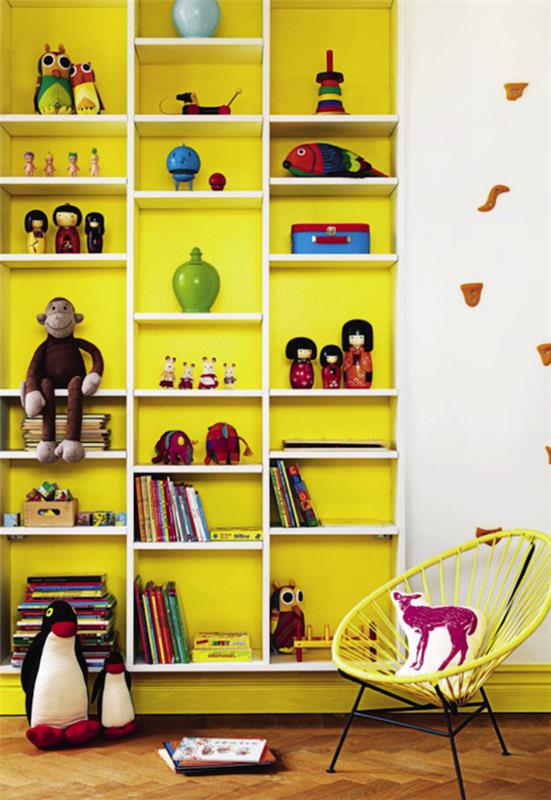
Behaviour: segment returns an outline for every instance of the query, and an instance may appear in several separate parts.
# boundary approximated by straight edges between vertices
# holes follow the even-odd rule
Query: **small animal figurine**
[[[82,221],[82,213],[79,208],[66,202],[54,210],[53,217],[53,222],[59,229],[56,235],[56,253],[61,254],[75,254],[80,253],[80,236],[77,229],[80,225]]]
[[[178,191],[180,183],[188,183],[188,187],[190,191],[193,189],[193,181],[200,169],[201,163],[198,153],[192,148],[183,144],[172,149],[167,157],[167,169],[174,179],[175,185],[175,190]]]
[[[176,99],[184,104],[181,113],[185,115],[194,115],[198,114],[207,115],[227,115],[231,114],[231,105],[236,98],[242,93],[242,89],[238,88],[228,103],[220,106],[210,107],[200,105],[197,95],[192,92],[186,92],[176,95]],[[163,111],[161,106],[161,111]]]
[[[46,213],[38,209],[34,209],[26,213],[25,220],[25,230],[27,234],[27,252],[31,254],[43,254],[46,250],[46,239],[45,235],[48,229],[48,219]]]
[[[165,362],[164,367],[159,384],[160,387],[170,389],[174,388],[175,376],[175,367],[176,357],[165,356]]]
[[[66,53],[64,45],[60,44],[58,51],[52,51],[49,44],[45,44],[45,51],[38,61],[38,75],[34,98],[34,107],[36,112],[40,114],[72,114],[74,110],[73,103],[73,95],[70,83],[71,60]]]
[[[236,364],[234,363],[229,364],[224,361],[223,365],[225,373],[224,375],[223,382],[224,388],[229,389],[234,389],[237,382],[237,378],[235,376],[235,370]]]
[[[216,362],[216,357],[209,358],[205,356],[203,359],[203,364],[202,373],[199,380],[198,389],[214,389],[218,387],[219,383],[218,379],[214,371],[214,365]]]
[[[339,346],[330,344],[323,347],[320,354],[320,363],[322,367],[322,384],[324,389],[340,389],[342,378],[342,369],[343,355]]]
[[[96,147],[91,150],[90,165],[90,171],[91,177],[99,177],[100,172],[99,163],[99,155]]]
[[[43,171],[45,177],[54,177],[56,170],[54,164],[54,157],[51,152],[48,152],[45,158],[44,170]]]
[[[223,191],[225,187],[226,183],[226,177],[221,173],[213,173],[209,178],[209,184],[213,192],[214,191]]]
[[[25,164],[24,171],[24,176],[32,178],[37,168],[33,161],[35,156],[33,152],[27,151],[24,155]]]
[[[174,465],[182,464],[189,465],[193,462],[193,446],[198,442],[190,440],[186,433],[180,430],[170,430],[164,432],[155,445],[155,450],[156,456],[152,458],[152,463],[160,463]]]
[[[89,253],[101,253],[103,250],[103,240],[105,229],[104,216],[99,212],[92,211],[88,213],[85,218],[85,232],[87,239],[87,248]]]
[[[342,331],[342,342],[344,354],[344,360],[343,364],[345,377],[345,385],[347,389],[369,389],[372,384],[373,373],[371,352],[373,348],[373,329],[369,322],[359,319],[353,319],[344,324]]]
[[[131,674],[126,670],[123,657],[119,652],[115,651],[105,660],[103,668],[95,679],[91,700],[92,705],[97,699],[97,715],[102,728],[103,735],[109,739],[119,739],[131,734],[137,729],[134,707],[131,694]]]
[[[74,152],[69,152],[68,156],[69,160],[68,172],[70,178],[77,178],[79,173],[80,169],[78,165],[78,153]]]
[[[21,683],[26,696],[26,714],[30,726],[26,732],[27,739],[39,749],[49,749],[64,746],[83,746],[92,741],[100,731],[100,723],[88,717],[87,666],[77,632],[78,628],[76,615],[72,607],[65,601],[55,600],[45,610],[40,631],[33,639],[24,659],[21,672]]]
[[[240,461],[240,441],[245,445],[244,456],[252,456],[252,451],[244,438],[239,436],[235,428],[230,424],[223,422],[219,422],[209,427],[206,439],[206,456],[204,462],[207,466],[213,462],[218,465],[238,465]]]
[[[290,151],[284,160],[282,165],[295,177],[342,177],[349,178],[388,177],[383,173],[377,170],[361,156],[351,151],[331,144],[319,143],[305,143],[297,146]]]
[[[71,87],[73,92],[75,109],[77,114],[98,115],[105,109],[95,82],[95,76],[90,62],[73,65],[70,72],[70,79]]]
[[[291,579],[287,584],[275,581],[270,599],[270,622],[271,632],[270,641],[272,653],[294,653],[294,639],[299,638],[304,634],[305,626],[303,608],[303,592],[297,588],[295,581]]]
[[[317,74],[316,81],[320,85],[318,96],[319,97],[315,114],[346,114],[342,101],[342,91],[339,85],[344,82],[344,74],[333,70],[333,50],[326,50],[326,70]]]
[[[193,371],[196,365],[192,361],[189,365],[187,362],[183,362],[183,371],[178,385],[178,389],[189,390],[193,389],[193,381],[194,383]]]
[[[306,337],[295,337],[288,342],[286,348],[286,357],[293,361],[290,370],[290,381],[292,389],[311,389],[314,384],[314,371],[311,361],[317,357],[317,350],[315,342],[311,339]]]

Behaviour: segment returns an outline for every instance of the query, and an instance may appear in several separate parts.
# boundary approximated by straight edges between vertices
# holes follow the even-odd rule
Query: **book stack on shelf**
[[[148,475],[135,477],[136,501],[140,541],[147,542],[198,542],[211,540],[210,534],[200,496],[192,485],[175,483],[169,478],[155,479]]]
[[[270,473],[272,489],[281,524],[284,528],[303,527],[317,527],[320,523],[313,506],[311,498],[299,468],[298,464],[287,464],[282,460],[276,460],[270,468]]]
[[[170,581],[159,587],[151,581],[147,582],[144,591],[139,574],[134,581],[134,592],[136,611],[142,654],[146,664],[168,664],[189,663],[190,659],[186,638],[186,632],[175,583]]]
[[[254,770],[261,770],[274,765],[276,761],[274,754],[269,750],[265,739],[229,739],[185,737],[180,741],[170,741],[164,742],[164,748],[157,751],[162,760],[176,773],[187,775],[234,772]]]
[[[115,629],[114,608],[117,600],[106,588],[106,575],[63,575],[61,576],[31,576],[27,578],[27,586],[24,601],[17,606],[20,614],[13,637],[13,649],[11,663],[13,667],[20,668],[33,639],[40,632],[45,609],[55,600],[64,600],[72,606],[77,616],[78,634],[86,662],[89,668],[101,668],[105,660],[117,646],[117,633]]]
[[[110,419],[110,414],[88,414],[84,413],[82,419],[81,442],[86,452],[109,450],[111,446],[111,430],[106,427]],[[42,439],[42,417],[24,417],[21,426],[25,450],[30,451],[35,450]],[[63,441],[66,437],[67,414],[56,414],[56,441]]]
[[[194,646],[192,652],[192,662],[197,663],[230,662],[237,662],[252,661],[252,652],[249,634],[245,632],[206,632],[197,634],[194,639]]]

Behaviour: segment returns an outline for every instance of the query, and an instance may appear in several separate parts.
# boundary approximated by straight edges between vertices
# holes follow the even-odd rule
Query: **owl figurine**
[[[304,635],[304,616],[302,608],[303,594],[301,590],[296,587],[295,581],[291,579],[286,585],[279,582],[274,582],[274,588],[270,597],[271,646],[272,652],[288,654],[294,652],[293,643],[294,639]]]
[[[90,62],[73,65],[71,69],[70,78],[74,99],[75,108],[77,114],[84,114],[95,115],[100,114],[104,107],[95,83],[95,76]]]
[[[56,114],[72,114],[74,110],[73,105],[73,95],[70,82],[71,61],[65,51],[64,45],[60,43],[58,51],[52,51],[47,43],[44,52],[38,62],[38,75],[34,98],[34,107],[36,112],[43,115]]]

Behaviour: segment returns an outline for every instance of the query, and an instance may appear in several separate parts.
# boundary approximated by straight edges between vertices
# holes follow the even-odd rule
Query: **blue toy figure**
[[[201,164],[198,153],[192,148],[184,145],[181,145],[171,150],[167,158],[167,168],[173,177],[176,191],[179,191],[179,182],[187,182],[190,192],[193,188],[193,180],[200,168]]]

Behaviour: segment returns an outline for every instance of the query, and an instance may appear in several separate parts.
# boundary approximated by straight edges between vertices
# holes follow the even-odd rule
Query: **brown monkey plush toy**
[[[75,312],[73,304],[65,298],[56,297],[49,302],[44,314],[37,314],[37,321],[45,326],[48,336],[35,352],[29,366],[23,387],[24,409],[29,418],[43,413],[43,430],[42,439],[37,448],[37,459],[43,463],[52,463],[59,457],[70,463],[77,463],[84,459],[85,451],[80,441],[82,422],[83,395],[89,396],[97,392],[103,372],[103,358],[98,348],[88,341],[73,337],[75,326],[84,320],[83,315]],[[56,446],[56,417],[55,388],[68,389],[67,425],[66,438]],[[92,359],[92,370],[87,374],[81,350],[89,353]]]

